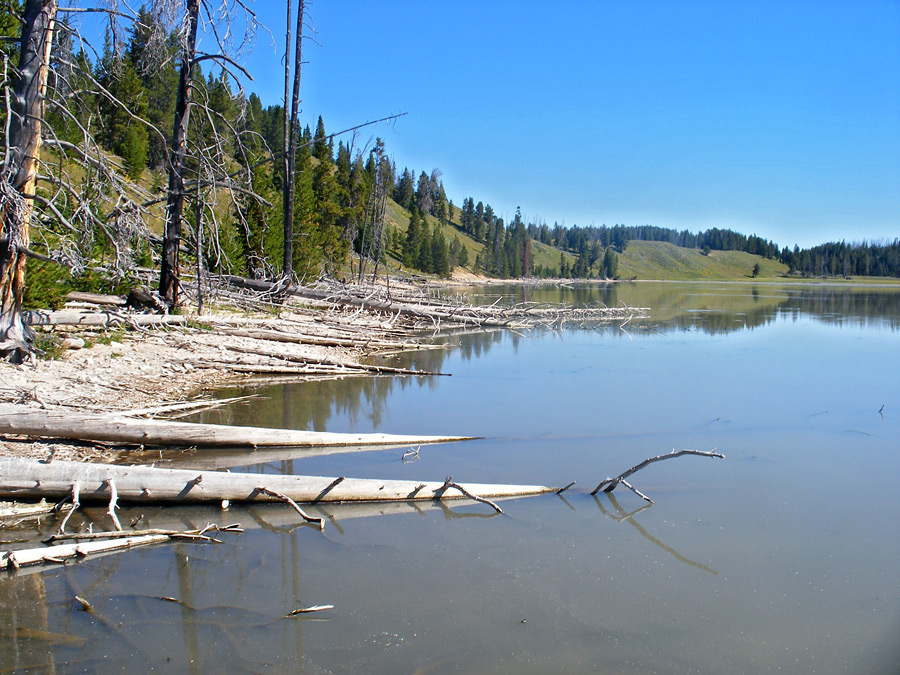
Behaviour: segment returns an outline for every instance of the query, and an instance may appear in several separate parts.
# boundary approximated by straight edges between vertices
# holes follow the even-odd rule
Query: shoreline
[[[272,342],[202,327],[180,326],[149,330],[91,329],[57,325],[47,330],[76,345],[83,340],[87,346],[67,348],[62,355],[49,360],[37,359],[18,366],[0,362],[0,403],[14,404],[33,411],[57,409],[89,413],[122,412],[209,397],[210,392],[232,385],[263,379],[259,375],[231,370],[229,366],[265,371],[266,358],[258,352],[277,352],[278,357],[326,364],[332,373],[279,375],[285,382],[362,375],[360,371],[349,370],[364,360],[376,359],[389,343],[395,348],[414,348],[415,335],[401,324],[371,313],[290,305],[276,316],[260,312],[207,314],[190,317],[203,325],[228,326],[231,333],[277,331],[289,335],[305,335],[313,341],[346,343],[338,345]],[[0,437],[0,455],[93,462],[129,461],[130,449],[99,443],[10,437]]]
[[[226,302],[217,313],[199,315],[187,313],[189,324],[150,329],[59,326],[37,327],[39,334],[53,333],[72,344],[61,356],[48,360],[38,359],[16,366],[0,361],[0,403],[15,404],[36,411],[53,408],[87,412],[120,412],[194,400],[231,385],[263,381],[266,367],[282,382],[369,375],[345,370],[364,362],[376,364],[379,354],[422,348],[419,339],[427,333],[406,317],[337,306],[331,303],[292,299],[280,307],[263,310],[236,310]],[[0,455],[42,459],[53,458],[93,462],[133,461],[131,449],[99,443],[8,437],[0,437]],[[495,280],[466,274],[466,278],[426,282],[425,288],[463,288],[484,285],[551,285],[628,283],[616,280]],[[871,283],[821,280],[749,280],[639,281],[634,283],[671,283],[793,285],[900,288],[900,282]],[[286,368],[267,367],[262,352],[276,352],[280,359],[327,364],[332,372],[285,374]],[[255,331],[304,336],[292,342],[273,342],[238,334]]]

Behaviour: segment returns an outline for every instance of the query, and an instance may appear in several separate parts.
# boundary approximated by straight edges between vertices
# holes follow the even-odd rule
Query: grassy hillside
[[[682,248],[663,242],[630,241],[619,259],[619,275],[621,279],[664,280],[721,280],[750,279],[755,264],[760,264],[759,279],[772,279],[782,277],[787,271],[787,266],[779,262],[739,251],[712,251],[706,256],[700,250]]]
[[[683,248],[664,242],[631,241],[619,256],[619,279],[662,280],[740,280],[752,278],[752,271],[757,262],[760,266],[759,279],[780,279],[787,273],[787,266],[776,261],[737,251],[712,251],[706,256],[699,250]],[[474,261],[484,245],[466,234],[454,224],[446,224],[442,229],[448,242],[457,237],[470,254],[467,269],[474,272]],[[532,256],[534,266],[558,269],[560,257],[559,249],[532,240]],[[389,198],[386,217],[388,227],[404,234],[409,220],[409,213]],[[459,222],[459,208],[453,207],[453,222]],[[565,253],[569,266],[576,260],[574,255]],[[429,215],[426,219],[431,227],[438,221]],[[392,267],[398,266],[399,261],[394,259]],[[400,252],[391,250],[392,257]]]

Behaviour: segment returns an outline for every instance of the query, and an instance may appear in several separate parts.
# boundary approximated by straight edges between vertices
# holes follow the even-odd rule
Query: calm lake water
[[[411,462],[400,448],[350,453],[169,453],[172,465],[320,475],[562,485],[578,480],[563,496],[550,495],[505,501],[503,516],[482,505],[367,505],[310,509],[330,516],[324,532],[298,523],[292,510],[277,504],[251,508],[123,509],[122,522],[141,513],[149,526],[187,527],[239,521],[247,530],[216,545],[181,543],[110,555],[62,568],[14,575],[0,581],[0,671],[52,663],[61,672],[95,671],[381,673],[509,672],[698,673],[898,673],[900,664],[900,288],[739,284],[640,283],[577,288],[487,288],[471,291],[480,302],[494,302],[499,295],[536,302],[650,306],[650,319],[611,326],[456,334],[436,338],[446,349],[383,358],[384,363],[452,373],[452,377],[363,378],[252,389],[263,397],[204,417],[209,421],[342,431],[477,435],[480,441],[423,447]],[[589,494],[599,481],[672,448],[719,449],[725,460],[688,456],[652,465],[630,481],[656,501],[649,505],[624,488],[595,498]],[[296,618],[280,618],[299,607],[327,604],[335,609]],[[36,539],[34,529],[0,530],[3,541]],[[79,611],[75,594],[90,600],[99,615]],[[101,509],[95,509],[97,527],[107,527]]]

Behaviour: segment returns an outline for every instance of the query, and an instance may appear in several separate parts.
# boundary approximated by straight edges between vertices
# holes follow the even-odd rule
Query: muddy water
[[[179,543],[90,559],[65,568],[13,575],[0,581],[0,670],[34,666],[66,672],[158,669],[170,672],[749,672],[890,673],[900,671],[900,296],[896,289],[673,283],[545,290],[488,288],[474,291],[484,302],[504,293],[531,300],[651,306],[650,320],[603,328],[453,335],[437,338],[447,349],[387,358],[387,363],[452,373],[451,377],[352,379],[254,390],[264,397],[210,416],[207,420],[345,431],[472,434],[483,439],[460,444],[422,447],[414,459],[395,448],[347,454],[169,453],[172,465],[331,475],[563,485],[578,480],[568,493],[505,502],[502,516],[481,505],[328,507],[325,533],[298,523],[291,510],[277,505],[244,509],[125,509],[120,517],[169,528],[239,521],[247,530],[215,545]],[[656,501],[651,506],[626,490],[594,498],[588,492],[605,477],[672,448],[719,449],[726,460],[686,457],[659,463],[633,476],[633,484]],[[0,530],[2,540],[27,542],[56,527],[50,523]],[[325,612],[281,618],[300,606],[334,604]],[[81,612],[75,594],[90,600],[96,613]],[[98,508],[95,529],[108,526]]]

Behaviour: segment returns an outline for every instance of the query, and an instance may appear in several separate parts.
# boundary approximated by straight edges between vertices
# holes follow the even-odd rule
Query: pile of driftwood
[[[226,275],[219,279],[234,287],[271,297],[295,297],[337,306],[349,306],[392,315],[403,316],[413,319],[419,329],[445,329],[487,327],[515,327],[556,326],[628,320],[646,315],[648,308],[622,307],[590,307],[550,306],[533,303],[478,305],[469,304],[446,295],[428,295],[424,289],[406,285],[392,288],[389,283],[366,286],[339,284],[330,280],[323,280],[312,286],[299,286],[286,283],[275,283]]]

